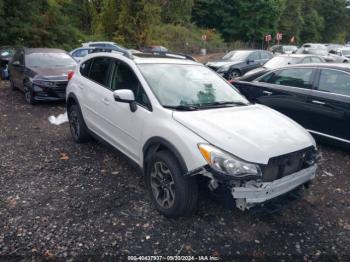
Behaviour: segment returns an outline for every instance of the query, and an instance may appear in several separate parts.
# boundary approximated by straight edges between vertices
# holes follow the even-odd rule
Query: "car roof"
[[[317,55],[307,54],[281,54],[283,55],[274,56],[277,57],[288,57],[297,58],[312,57],[316,57],[314,56],[318,57]]]
[[[65,53],[67,52],[61,49],[51,48],[24,48],[24,50],[26,54],[41,53]]]
[[[299,64],[289,65],[279,68],[274,69],[273,71],[285,68],[320,68],[333,69],[337,69],[350,72],[350,64],[346,63],[311,63],[309,64]]]
[[[179,58],[177,58],[174,56],[170,58],[166,57],[154,56],[137,56],[137,54],[133,54],[129,59],[136,64],[181,64],[204,65],[202,64],[189,59]],[[110,57],[118,59],[125,60],[126,56],[119,52],[100,52],[96,53],[90,54],[83,59],[86,60],[96,57],[100,57],[101,56],[106,57]]]

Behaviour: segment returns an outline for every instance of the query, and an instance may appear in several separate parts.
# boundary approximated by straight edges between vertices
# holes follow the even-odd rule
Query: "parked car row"
[[[270,70],[261,76],[254,79],[244,78],[233,83],[251,102],[263,104],[275,109],[293,119],[308,130],[317,137],[339,143],[346,146],[350,146],[350,65],[346,64],[325,64],[305,64],[286,66]]]
[[[32,104],[36,101],[66,99],[70,130],[73,138],[78,143],[83,143],[94,137],[101,139],[125,154],[143,170],[152,201],[159,212],[168,217],[177,217],[190,214],[197,204],[199,180],[205,182],[212,193],[228,195],[239,209],[244,210],[281,196],[291,191],[307,187],[316,174],[318,153],[315,141],[306,128],[313,134],[344,143],[350,143],[350,138],[347,131],[350,113],[350,66],[343,63],[336,64],[324,63],[325,59],[319,55],[307,54],[288,54],[276,56],[265,50],[235,50],[224,56],[222,60],[209,62],[205,65],[198,63],[190,56],[160,51],[143,53],[107,46],[86,46],[82,47],[89,51],[87,56],[81,56],[79,65],[66,51],[57,49],[19,48],[15,54],[10,65],[10,79],[12,87],[23,91],[27,102]],[[224,79],[234,79],[234,87]]]

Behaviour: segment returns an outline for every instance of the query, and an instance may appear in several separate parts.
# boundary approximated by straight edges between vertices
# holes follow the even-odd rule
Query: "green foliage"
[[[249,41],[262,40],[264,35],[275,31],[277,27],[277,23],[280,16],[284,0],[237,0],[233,1],[225,0],[197,0],[193,12],[193,18],[197,25],[210,28],[215,28],[222,33],[226,41],[239,40]]]
[[[155,27],[149,43],[151,45],[162,45],[167,47],[171,50],[176,51],[190,53],[195,52],[205,47],[210,51],[215,50],[223,46],[224,44],[223,40],[219,34],[210,30],[204,30],[190,24],[186,26],[178,25],[166,24],[164,25],[160,25]],[[202,38],[201,38],[203,34],[207,35],[207,41],[203,42]]]
[[[345,0],[24,0],[0,0],[0,45],[17,45],[59,47],[69,49],[80,45],[80,41],[95,40],[112,40],[131,48],[138,48],[145,45],[163,45],[178,51],[197,51],[201,48],[205,47],[210,50],[227,47],[224,41],[232,46],[241,46],[243,42],[250,42],[252,46],[262,43],[263,36],[267,34],[275,35],[278,31],[284,34],[283,42],[288,42],[293,35],[299,43],[306,42],[343,42],[350,39],[350,29],[347,25],[350,21],[350,10],[345,8]],[[204,42],[200,37],[204,34],[208,36],[208,40]]]
[[[160,16],[161,10],[159,5],[153,0],[138,0],[134,1],[126,0],[121,0],[121,6],[118,21],[118,28],[113,39],[117,42],[134,48],[138,48],[149,43],[153,30],[156,25],[160,23]]]

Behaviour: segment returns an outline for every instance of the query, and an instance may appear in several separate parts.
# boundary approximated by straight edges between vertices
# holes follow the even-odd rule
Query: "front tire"
[[[184,173],[177,160],[169,151],[161,151],[156,153],[155,153],[147,164],[146,177],[146,183],[149,190],[152,201],[160,213],[169,218],[177,218],[183,216],[190,215],[193,211],[197,204],[198,196],[198,185],[196,179],[192,177],[183,175]]]
[[[241,76],[241,75],[240,71],[236,69],[232,69],[232,71],[231,69],[228,75],[228,80],[234,80],[236,78]]]
[[[10,81],[10,86],[13,91],[17,90],[17,88],[15,86],[13,81],[11,79]]]
[[[26,86],[25,85],[24,93],[25,99],[28,104],[33,105],[35,104],[35,101],[33,92],[31,88]]]
[[[82,115],[79,107],[75,104],[74,104],[68,107],[68,115],[71,134],[73,138],[76,143],[83,143],[89,141],[91,138],[89,132]]]

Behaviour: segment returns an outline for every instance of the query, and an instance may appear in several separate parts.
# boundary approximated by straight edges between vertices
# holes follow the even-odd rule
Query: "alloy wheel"
[[[157,203],[163,208],[167,209],[172,207],[174,203],[175,199],[175,183],[172,175],[170,170],[165,163],[161,161],[156,161],[153,165],[151,172],[151,180],[150,182],[152,190],[153,195]]]
[[[69,121],[71,130],[74,137],[74,138],[78,139],[80,134],[80,125],[78,116],[78,112],[76,110],[72,110],[70,113]]]

